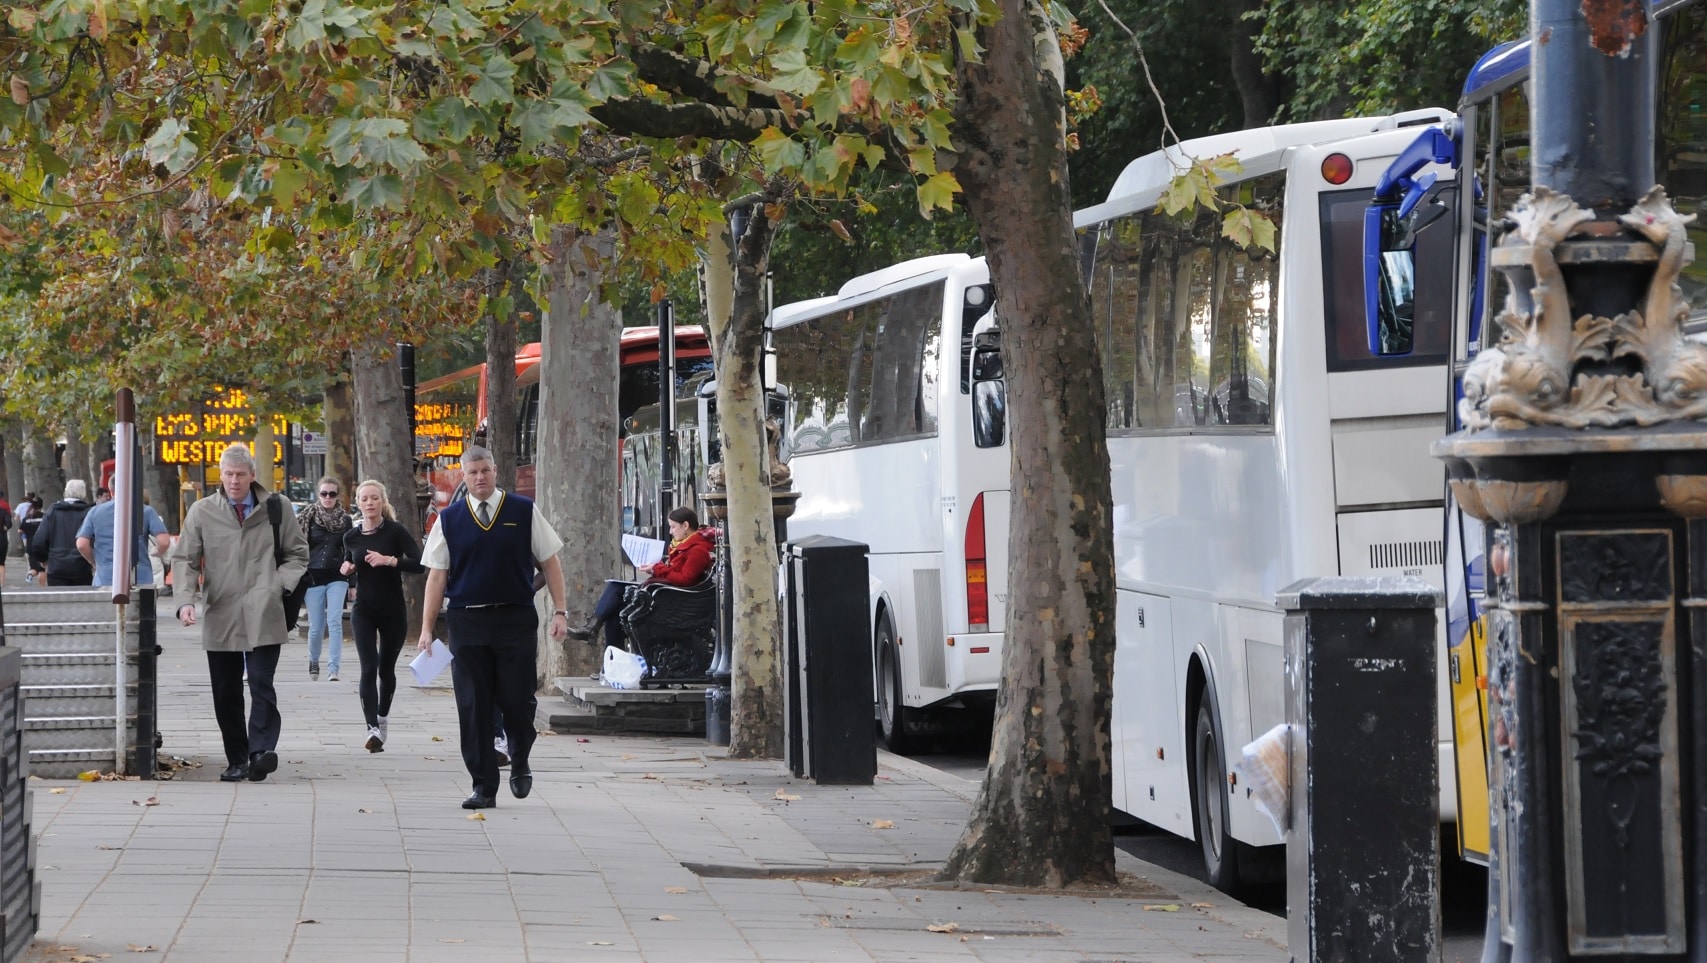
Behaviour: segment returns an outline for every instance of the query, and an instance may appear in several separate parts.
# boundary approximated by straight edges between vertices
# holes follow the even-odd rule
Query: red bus
[[[416,393],[416,446],[432,495],[428,526],[439,508],[448,503],[461,479],[460,456],[469,439],[485,433],[488,414],[486,364],[479,364],[420,384]],[[619,442],[628,435],[635,414],[657,406],[659,397],[659,332],[657,326],[623,328],[620,344],[618,396]],[[517,468],[516,491],[530,497],[535,495],[535,465],[538,448],[541,346],[537,341],[521,347],[516,354],[517,406],[516,445]],[[712,376],[711,348],[702,327],[689,326],[676,328],[676,397],[691,404],[700,385]],[[635,519],[625,519],[624,529],[633,528]]]

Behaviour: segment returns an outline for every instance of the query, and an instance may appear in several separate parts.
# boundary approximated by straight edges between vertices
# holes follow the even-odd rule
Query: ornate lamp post
[[[1490,961],[1707,959],[1707,675],[1707,420],[1707,348],[1684,339],[1678,277],[1693,255],[1681,217],[1653,178],[1654,65],[1644,3],[1533,0],[1533,189],[1506,215],[1507,235],[1490,260],[1511,281],[1499,346],[1483,351],[1466,375],[1460,411],[1466,429],[1435,444],[1460,505],[1490,524],[1490,704],[1493,750],[1490,779],[1494,903],[1483,958]]]

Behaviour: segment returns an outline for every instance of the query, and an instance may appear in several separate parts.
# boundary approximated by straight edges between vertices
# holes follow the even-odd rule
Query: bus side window
[[[1005,442],[1005,383],[998,336],[986,333],[978,336],[973,352],[971,369],[973,434],[975,446],[979,448],[1001,447]]]

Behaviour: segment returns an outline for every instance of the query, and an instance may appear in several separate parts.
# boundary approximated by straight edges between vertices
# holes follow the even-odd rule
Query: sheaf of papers
[[[419,653],[409,665],[418,686],[426,686],[436,679],[453,660],[452,653],[444,642],[435,638],[428,651]]]
[[[658,563],[662,559],[667,545],[664,541],[631,534],[623,534],[621,538],[622,548],[632,565],[636,567]]]

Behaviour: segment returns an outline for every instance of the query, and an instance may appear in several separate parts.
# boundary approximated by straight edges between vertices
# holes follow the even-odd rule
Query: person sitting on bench
[[[668,525],[671,541],[664,558],[656,564],[638,567],[637,571],[648,578],[640,584],[662,583],[682,587],[697,585],[712,566],[715,529],[699,529],[697,515],[692,508],[678,507],[668,514]],[[623,632],[618,615],[622,610],[627,589],[637,583],[620,580],[607,580],[604,591],[585,625],[568,630],[571,638],[591,642],[602,626],[606,644],[621,649],[623,645]]]

